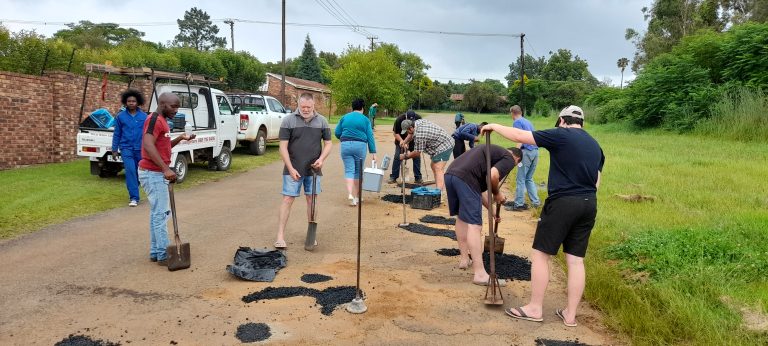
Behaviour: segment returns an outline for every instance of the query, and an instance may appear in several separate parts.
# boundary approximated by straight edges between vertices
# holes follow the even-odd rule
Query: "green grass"
[[[751,332],[744,328],[740,309],[745,308],[765,315],[768,311],[768,184],[768,144],[739,142],[693,135],[679,135],[659,130],[635,132],[627,124],[587,125],[586,129],[600,142],[606,158],[599,198],[598,219],[591,238],[587,259],[587,287],[585,298],[594,306],[603,311],[610,327],[624,334],[636,345],[749,345],[768,344],[768,332]],[[534,179],[538,182],[546,180],[549,160],[548,152],[542,149],[539,165]],[[507,115],[469,115],[467,121],[491,120],[503,124],[512,125]],[[654,196],[654,202],[629,202],[615,196],[632,194]],[[537,129],[552,128],[555,118],[531,118]],[[505,146],[510,143],[494,138],[493,143]]]
[[[394,117],[389,117],[381,115],[377,115],[376,119],[375,120],[375,125],[393,125],[396,118]],[[328,117],[328,120],[330,124],[337,124],[343,115],[335,115]]]
[[[127,205],[128,198],[123,174],[113,178],[102,178],[90,175],[89,160],[82,159],[71,162],[56,164],[48,164],[12,170],[0,171],[0,185],[5,186],[4,201],[0,205],[0,240],[35,231],[43,227],[78,217],[84,216]],[[208,171],[205,164],[191,164],[186,181],[178,186],[183,189],[207,182],[213,181],[279,160],[277,145],[271,144],[264,156],[254,156],[246,154],[243,148],[237,148],[233,156],[232,166],[228,172]],[[146,204],[146,199],[142,191],[142,201]]]

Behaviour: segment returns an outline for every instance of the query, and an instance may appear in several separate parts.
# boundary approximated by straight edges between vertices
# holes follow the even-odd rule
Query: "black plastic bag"
[[[248,247],[240,247],[235,253],[233,265],[227,265],[226,269],[230,273],[244,280],[266,282],[272,282],[274,279],[278,270],[286,266],[286,258],[282,251],[275,250],[268,250],[264,249],[260,250],[252,249]]]

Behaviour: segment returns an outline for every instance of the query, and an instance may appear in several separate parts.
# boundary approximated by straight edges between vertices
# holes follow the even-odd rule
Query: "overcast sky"
[[[320,5],[329,3],[340,7],[360,25],[437,31],[514,34],[526,33],[525,52],[535,56],[548,56],[550,51],[566,48],[587,61],[591,72],[599,81],[609,77],[615,86],[619,84],[620,74],[615,62],[622,57],[633,58],[634,46],[624,39],[625,28],[645,29],[641,8],[651,4],[652,0],[553,0],[549,1],[479,0],[287,0],[286,22],[298,23],[342,24]],[[122,1],[106,0],[63,1],[59,0],[0,0],[0,19],[12,31],[35,29],[39,33],[50,36],[63,25],[23,24],[11,22],[17,20],[56,22],[75,22],[86,19],[95,22],[140,23],[153,22],[157,25],[128,25],[146,33],[145,40],[166,43],[179,32],[175,20],[183,17],[185,11],[194,6],[205,10],[220,28],[220,36],[226,36],[229,44],[229,26],[220,21],[225,18],[245,20],[281,22],[281,0],[246,1],[230,0],[209,1],[143,0]],[[432,67],[427,72],[431,78],[446,82],[449,78],[461,83],[470,78],[481,80],[488,78],[498,79],[505,83],[508,65],[520,55],[520,39],[505,37],[471,37],[366,29],[382,42],[397,44],[402,50],[417,53]],[[317,50],[341,53],[349,45],[369,45],[370,41],[363,35],[346,28],[330,28],[299,26],[287,26],[287,57],[299,56],[307,33]],[[281,60],[281,34],[279,25],[235,22],[235,49],[248,51],[263,62]],[[631,71],[626,69],[624,81],[633,79]]]

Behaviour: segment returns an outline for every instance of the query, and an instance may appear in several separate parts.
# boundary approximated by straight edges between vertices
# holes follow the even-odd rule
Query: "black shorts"
[[[547,200],[544,205],[540,220],[537,227],[532,248],[551,255],[556,255],[561,245],[563,246],[563,252],[579,257],[585,257],[591,231],[594,226],[597,209],[596,196],[566,196],[551,200]]]

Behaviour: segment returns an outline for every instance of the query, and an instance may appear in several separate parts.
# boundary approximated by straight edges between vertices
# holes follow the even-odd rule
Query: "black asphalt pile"
[[[261,341],[268,339],[272,335],[270,331],[270,327],[263,323],[247,323],[245,324],[241,324],[237,329],[236,336],[241,342],[245,343],[249,343]]]
[[[451,225],[455,225],[456,223],[456,219],[454,218],[446,218],[443,216],[427,215],[419,219],[421,222],[428,223],[436,224]]]
[[[387,194],[380,198],[383,200],[387,202],[402,204],[403,203],[402,196],[401,194]],[[412,201],[412,197],[408,194],[406,194],[405,199],[405,203],[409,205]]]
[[[122,345],[119,343],[115,343],[98,339],[95,340],[87,336],[81,335],[76,335],[70,334],[68,337],[56,343],[54,346],[117,346]]]
[[[268,287],[261,291],[252,293],[245,296],[241,299],[246,303],[257,302],[260,300],[288,298],[290,297],[303,296],[314,297],[317,304],[321,306],[321,312],[325,315],[331,315],[336,306],[350,302],[355,298],[355,287],[351,286],[339,286],[320,290],[304,287]]]
[[[333,279],[331,276],[329,276],[321,274],[305,274],[301,276],[301,281],[307,283],[316,283],[329,281]]]
[[[435,252],[442,256],[458,256],[461,254],[460,253],[459,249],[451,248],[452,249],[444,248],[440,248],[442,249],[435,250]]]
[[[412,189],[416,188],[430,185],[434,185],[434,182],[432,182],[428,184],[420,184],[410,183],[406,183],[405,186],[408,189]],[[396,184],[397,187],[401,187],[401,184]]]
[[[495,253],[496,273],[499,278],[506,279],[511,279],[523,281],[530,281],[531,277],[531,262],[525,258],[514,255]],[[483,258],[485,269],[490,272],[490,258],[488,252],[483,252]]]
[[[543,339],[538,338],[534,341],[536,346],[590,346],[587,344],[585,344],[578,341],[578,338],[573,341],[568,340],[564,341],[557,340]]]
[[[412,223],[406,226],[398,226],[410,232],[420,234],[432,236],[441,236],[456,240],[456,236],[454,231],[450,231],[442,229],[438,229],[420,224]]]

